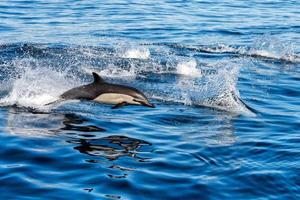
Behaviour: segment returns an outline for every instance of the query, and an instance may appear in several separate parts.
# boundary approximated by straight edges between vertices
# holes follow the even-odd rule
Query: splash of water
[[[138,47],[133,47],[122,49],[119,50],[119,53],[120,57],[125,58],[142,59],[149,59],[150,57],[150,53],[149,49],[148,49],[144,47],[140,47],[136,46]]]
[[[55,100],[59,97],[58,96],[68,89],[72,87],[75,83],[71,80],[66,79],[64,74],[44,68],[35,68],[37,69],[27,68],[20,78],[15,79],[13,82],[11,91],[4,97],[0,100],[0,104],[5,106],[10,105],[15,105],[19,106],[40,109],[45,109],[45,104]]]
[[[201,76],[201,72],[198,68],[197,70],[197,63],[195,59],[191,59],[191,60],[179,62],[177,65],[177,74],[188,76],[195,77],[199,77]]]

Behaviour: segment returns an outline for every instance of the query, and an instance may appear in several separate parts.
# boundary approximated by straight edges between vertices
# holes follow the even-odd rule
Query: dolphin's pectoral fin
[[[126,102],[123,102],[119,103],[113,106],[112,109],[115,109],[120,108],[124,106],[127,106],[129,104]]]

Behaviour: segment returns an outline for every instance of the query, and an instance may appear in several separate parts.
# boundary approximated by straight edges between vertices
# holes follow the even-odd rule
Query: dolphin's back
[[[81,99],[92,100],[98,96],[100,92],[99,89],[91,84],[87,85],[86,85],[74,88],[67,91],[60,96],[60,98],[65,99]]]

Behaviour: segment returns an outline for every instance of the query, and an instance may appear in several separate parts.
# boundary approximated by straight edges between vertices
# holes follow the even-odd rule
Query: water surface
[[[68,0],[60,1],[14,1],[0,1],[0,128],[1,146],[0,167],[1,199],[68,199],[73,196],[79,199],[300,199],[300,151],[299,147],[300,109],[299,97],[300,29],[300,3],[296,1],[168,1],[109,1],[105,2]],[[92,81],[91,72],[96,72],[109,82],[130,85],[143,91],[156,105],[155,109],[130,105],[120,109],[111,109],[111,105],[104,105],[86,101],[70,101],[54,106],[43,105],[57,99],[60,94],[69,89]]]

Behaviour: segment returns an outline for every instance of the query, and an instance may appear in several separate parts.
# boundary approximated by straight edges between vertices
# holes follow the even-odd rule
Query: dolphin
[[[47,104],[45,105],[49,105],[54,103],[58,103],[65,100],[79,99],[80,100],[90,100],[101,103],[110,104],[114,105],[112,108],[114,109],[129,105],[140,105],[150,107],[154,109],[155,105],[150,103],[146,96],[141,92],[135,88],[123,85],[109,83],[103,80],[97,73],[93,72],[92,74],[94,78],[93,82],[89,84],[73,88],[65,92],[61,95],[59,100]]]

